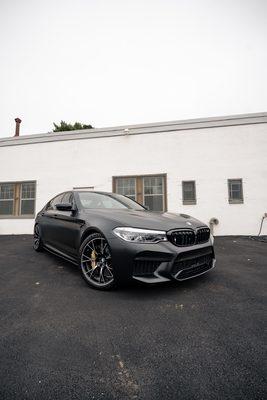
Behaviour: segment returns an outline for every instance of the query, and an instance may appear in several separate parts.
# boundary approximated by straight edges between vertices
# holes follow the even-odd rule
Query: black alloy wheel
[[[79,256],[80,254],[80,262],[81,272],[83,277],[89,285],[95,288],[102,290],[107,290],[112,288],[115,286],[116,282],[114,271],[112,266],[111,253],[110,248],[106,239],[99,233],[93,233],[85,239],[81,246]]]

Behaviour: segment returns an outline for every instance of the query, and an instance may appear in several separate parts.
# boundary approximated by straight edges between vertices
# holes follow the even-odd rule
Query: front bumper
[[[164,281],[175,280],[182,281],[188,279],[204,274],[214,268],[216,260],[215,261],[214,249],[211,240],[203,244],[182,247],[174,246],[171,242],[161,242],[154,244],[148,244],[132,243],[126,242],[119,238],[109,238],[112,255],[113,264],[113,268],[117,271],[117,275],[124,280],[132,278],[144,282],[149,283],[166,282]]]

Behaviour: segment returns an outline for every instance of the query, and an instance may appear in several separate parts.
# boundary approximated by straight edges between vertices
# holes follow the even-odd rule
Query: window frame
[[[135,201],[139,203],[144,206],[144,178],[149,177],[162,177],[163,179],[163,210],[161,211],[154,211],[157,212],[165,212],[168,210],[167,203],[167,174],[165,173],[153,173],[153,174],[131,175],[125,175],[113,176],[112,179],[112,192],[117,194],[116,189],[116,180],[120,178],[135,178],[136,180],[136,197]]]
[[[9,184],[14,185],[13,210],[13,214],[0,214],[0,219],[34,219],[36,214],[36,209],[37,187],[37,181],[35,180],[26,180],[24,181],[7,181],[3,182],[3,181],[0,182],[0,186],[3,185]],[[24,183],[33,183],[35,187],[35,192],[34,205],[33,214],[21,214],[21,210],[22,190],[22,184],[26,184]]]
[[[162,175],[161,176],[157,175],[152,175],[150,176],[142,176],[142,193],[143,197],[142,200],[142,204],[145,205],[145,200],[146,196],[151,196],[149,197],[158,196],[162,196],[163,211],[156,211],[159,212],[164,212],[166,211],[165,202],[165,188],[164,179]],[[145,191],[145,178],[147,178],[148,177],[153,177],[151,178],[157,177],[155,178],[159,177],[163,180],[162,189],[163,192],[159,194],[146,194]]]
[[[0,185],[11,185],[14,187],[12,188],[13,194],[13,198],[4,199],[0,199],[0,206],[2,202],[7,201],[12,202],[12,214],[0,214],[0,218],[5,218],[12,217],[14,215],[15,207],[15,202],[16,190],[15,186],[13,182],[1,182]]]
[[[183,181],[182,182],[182,201],[183,205],[195,205],[197,204],[196,187],[196,181],[194,180],[185,180]],[[186,184],[187,183],[193,183],[194,195],[194,199],[190,200],[185,199],[184,193],[185,194],[184,188],[184,184]]]
[[[243,204],[244,202],[243,185],[243,179],[241,178],[232,178],[227,180],[228,192],[228,200],[229,204]],[[234,182],[241,182],[241,188],[240,192],[241,196],[239,199],[233,199],[231,196],[231,183]]]
[[[60,201],[55,204],[61,204],[62,202],[62,200],[64,196],[67,192],[63,192],[59,194],[58,194],[55,196],[45,205],[44,210],[47,212],[51,211],[52,212],[56,211],[56,208],[55,207],[51,205],[54,201],[55,200],[59,197],[60,199]]]
[[[139,177],[135,176],[116,176],[118,177],[113,177],[113,192],[119,194],[116,192],[117,188],[117,179],[119,179],[126,178],[126,179],[130,178],[135,180],[135,196],[134,201],[137,201],[138,196],[137,183],[137,178]],[[130,198],[133,196],[126,196]]]

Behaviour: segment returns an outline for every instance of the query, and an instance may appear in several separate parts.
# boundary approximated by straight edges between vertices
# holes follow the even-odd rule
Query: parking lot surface
[[[44,400],[95,399],[204,399],[266,399],[264,379],[264,284],[267,267],[267,243],[236,237],[216,238],[217,267],[207,275],[181,283],[168,283],[150,286],[137,283],[113,292],[101,292],[89,288],[81,277],[76,267],[46,252],[37,254],[32,249],[32,237],[27,235],[17,236],[0,236],[0,269],[1,275],[0,298],[0,319],[1,327],[0,350],[0,400],[29,399]]]

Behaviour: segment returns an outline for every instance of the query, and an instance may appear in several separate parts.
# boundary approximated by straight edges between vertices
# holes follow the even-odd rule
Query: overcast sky
[[[52,131],[54,122],[61,121],[90,123],[96,127],[112,126],[136,123],[177,120],[181,119],[267,111],[267,0],[261,0],[0,0],[0,37],[1,51],[0,74],[0,137],[9,136],[14,134],[14,117],[22,118],[21,134],[33,134]]]

